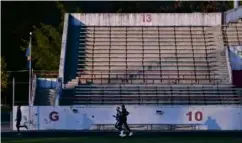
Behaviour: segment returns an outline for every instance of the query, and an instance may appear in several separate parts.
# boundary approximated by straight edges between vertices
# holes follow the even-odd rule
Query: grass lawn
[[[89,137],[69,138],[23,138],[19,137],[19,138],[8,139],[4,139],[3,138],[2,143],[242,143],[242,138],[222,137],[221,138],[217,137],[205,137],[201,138],[191,137],[153,137],[155,138],[147,137],[137,137],[133,136],[135,137],[127,137],[123,138],[117,137]]]

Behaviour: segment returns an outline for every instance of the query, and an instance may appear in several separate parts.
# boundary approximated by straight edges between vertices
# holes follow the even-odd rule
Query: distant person
[[[21,106],[18,106],[17,109],[16,122],[16,127],[19,134],[20,134],[20,128],[24,127],[24,128],[28,129],[29,128],[25,125],[20,125],[22,118]]]
[[[129,135],[130,136],[134,135],[133,134],[129,127],[127,123],[127,117],[129,114],[129,113],[126,109],[124,104],[122,104],[121,107],[122,107],[121,116],[121,123],[119,124],[124,125],[125,129],[128,131]],[[126,136],[124,133],[123,129],[120,134],[121,138],[122,137]]]
[[[123,122],[120,122],[121,118],[121,114],[120,107],[117,107],[116,111],[117,111],[116,115],[114,115],[112,116],[116,118],[116,122],[115,127],[117,129],[121,132],[122,131],[122,127],[121,123]]]

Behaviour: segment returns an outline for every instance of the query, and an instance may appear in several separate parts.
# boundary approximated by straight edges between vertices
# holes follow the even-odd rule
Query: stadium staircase
[[[237,43],[230,31],[235,28],[220,26],[213,27],[203,26],[174,26],[166,27],[158,26],[134,27],[130,26],[122,27],[100,27],[87,26],[81,27],[80,40],[80,46],[86,49],[80,48],[78,52],[78,60],[77,77],[68,82],[65,86],[66,91],[68,95],[76,95],[70,99],[70,97],[63,97],[62,100],[69,100],[68,104],[118,104],[122,103],[129,104],[241,104],[241,91],[233,87],[231,83],[231,74],[225,45]],[[237,28],[237,42],[242,42],[240,40],[242,33],[238,37],[239,32],[238,26],[234,26]],[[228,41],[223,43],[226,36]]]

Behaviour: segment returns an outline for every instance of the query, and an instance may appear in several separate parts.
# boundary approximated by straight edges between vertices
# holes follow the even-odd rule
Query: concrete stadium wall
[[[66,83],[76,77],[77,61],[78,49],[79,45],[80,27],[72,23],[76,20],[71,16],[69,16],[68,31],[67,38],[66,51],[65,64],[64,83]]]
[[[160,106],[152,105],[146,106],[132,105],[126,106],[126,107],[130,114],[128,117],[128,123],[134,125],[177,125],[196,126],[196,129],[201,130],[242,130],[242,106],[224,106],[220,105],[208,106],[164,106],[166,105]],[[63,129],[72,130],[93,130],[97,129],[97,126],[101,124],[107,125],[111,125],[112,129],[116,121],[114,117],[112,116],[116,114],[116,106],[109,105],[103,106],[84,106],[78,105],[80,106],[36,106],[32,107],[26,106],[21,107],[23,117],[22,124],[26,124],[30,130],[41,130],[54,129],[59,130]],[[15,121],[17,107],[15,106],[13,109],[13,121]],[[15,126],[13,130],[16,130]]]
[[[62,37],[61,51],[60,58],[59,69],[59,73],[58,77],[64,79],[65,68],[66,56],[67,43],[67,39],[69,20],[69,14],[67,13],[66,15],[65,13],[64,22]]]
[[[74,17],[70,15],[69,14],[68,21],[68,32],[66,38],[66,43],[65,48],[66,46],[65,53],[65,67],[63,79],[64,79],[63,83],[65,84],[73,79],[75,79],[77,75],[78,61],[78,54],[85,54],[85,52],[81,53],[78,53],[78,50],[81,49],[84,51],[85,47],[81,47],[79,43],[80,35],[80,30],[81,26],[85,26],[86,25]],[[84,59],[84,56],[83,57]]]
[[[77,13],[72,13],[71,15],[86,25],[91,26],[209,26],[220,25],[222,22],[222,14],[220,13],[141,13],[137,14],[133,13],[115,14],[111,13],[89,14],[81,13],[83,14]]]
[[[242,6],[239,7],[235,9],[232,9],[228,11],[227,10],[224,14],[224,21],[223,22],[224,24],[228,24],[228,23],[237,21],[237,20],[242,18]]]
[[[35,91],[34,90],[32,96],[33,94],[34,99],[32,99],[32,103],[35,105],[41,105],[45,106],[54,105],[55,99],[58,95],[57,96],[56,91],[57,83],[58,83],[56,78],[37,78],[36,82],[37,86],[36,90]]]

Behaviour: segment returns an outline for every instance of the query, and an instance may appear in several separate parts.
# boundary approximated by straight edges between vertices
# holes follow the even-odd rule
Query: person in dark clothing
[[[132,136],[133,134],[129,127],[127,123],[127,117],[129,114],[129,113],[126,109],[124,104],[122,104],[121,107],[122,107],[121,118],[121,125],[125,125],[124,126],[129,133],[129,136]],[[123,135],[123,131],[121,131],[121,137]]]
[[[22,118],[21,106],[18,106],[17,109],[16,122],[16,127],[19,134],[20,132],[20,128],[24,127],[24,128],[28,129],[29,128],[25,125],[20,125]]]
[[[117,107],[116,112],[117,110],[116,117],[114,114],[113,117],[115,117],[117,122],[116,121],[115,128],[118,129],[120,132],[122,130],[122,126],[120,121],[121,117],[121,114],[120,107]]]

